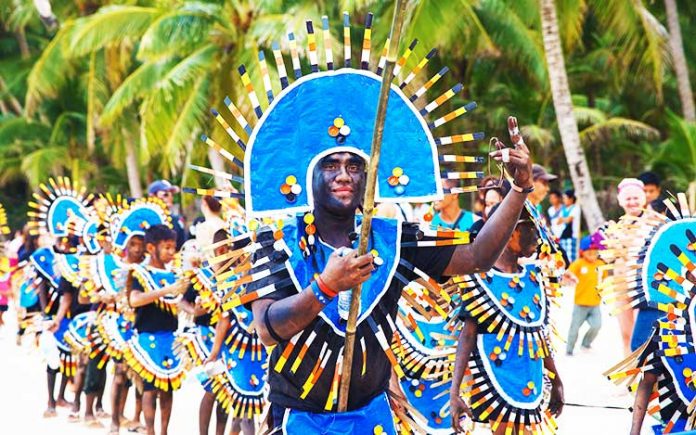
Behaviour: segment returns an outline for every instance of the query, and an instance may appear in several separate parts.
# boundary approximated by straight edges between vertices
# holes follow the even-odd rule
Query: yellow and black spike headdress
[[[91,206],[94,195],[86,193],[86,188],[66,177],[58,177],[57,179],[49,178],[48,183],[39,185],[40,191],[33,194],[34,201],[30,201],[28,215],[30,219],[29,226],[31,234],[48,234],[57,238],[73,236],[81,237],[83,243],[90,253],[97,253],[100,249],[97,240],[97,235],[99,223],[99,218]]]
[[[260,99],[245,65],[239,66],[238,71],[253,112],[253,120],[248,120],[230,98],[225,98],[225,112],[212,109],[212,114],[231,139],[245,154],[242,162],[213,138],[203,135],[201,139],[244,172],[244,194],[238,194],[202,189],[188,189],[197,193],[245,198],[248,217],[269,216],[279,212],[303,212],[313,208],[311,181],[313,168],[321,157],[334,152],[351,152],[369,159],[382,73],[386,60],[386,44],[377,63],[372,64],[372,13],[366,19],[359,67],[354,67],[351,57],[350,24],[349,16],[345,12],[343,25],[344,45],[343,68],[338,69],[331,42],[328,17],[322,17],[322,38],[317,38],[312,20],[306,22],[308,56],[311,73],[303,75],[295,35],[289,32],[286,42],[290,52],[291,70],[289,75],[279,42],[271,45],[279,83],[274,87],[264,51],[259,51],[258,62],[265,95]],[[483,163],[480,157],[439,155],[438,147],[481,139],[483,133],[466,133],[448,136],[437,136],[437,128],[476,108],[476,103],[468,103],[440,116],[435,115],[438,109],[462,90],[462,84],[458,83],[439,96],[430,97],[426,94],[449,70],[445,67],[431,77],[420,79],[419,74],[437,52],[431,49],[407,74],[405,68],[419,41],[414,40],[396,63],[387,112],[377,184],[376,200],[384,202],[409,201],[423,202],[439,199],[443,193],[441,179],[474,179],[482,176],[481,171],[458,171],[450,165]],[[320,65],[317,39],[322,40],[324,65]],[[199,167],[193,168],[229,179],[236,178]],[[475,186],[451,189],[452,193],[475,190]]]

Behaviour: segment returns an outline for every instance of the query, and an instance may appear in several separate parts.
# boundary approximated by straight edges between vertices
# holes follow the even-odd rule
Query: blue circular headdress
[[[97,240],[97,235],[99,223],[99,218],[90,204],[93,198],[92,194],[86,195],[86,188],[66,177],[60,177],[56,179],[50,178],[47,184],[39,184],[40,190],[32,195],[35,201],[28,202],[30,209],[28,213],[30,230],[32,234],[47,234],[57,238],[76,236],[80,237],[88,252],[94,254],[101,250]]]
[[[124,252],[131,237],[136,235],[144,236],[147,229],[154,225],[162,224],[172,227],[171,217],[165,204],[160,200],[152,197],[137,199],[130,202],[121,197],[113,198],[109,195],[105,195],[108,205],[107,204],[106,218],[113,249],[117,252]]]
[[[667,216],[648,210],[638,217],[625,216],[617,222],[608,224],[603,230],[604,244],[607,249],[600,252],[601,257],[609,264],[608,269],[613,272],[599,284],[598,289],[607,303],[611,303],[615,313],[630,308],[643,308],[648,307],[659,310],[664,310],[669,306],[683,302],[683,297],[688,294],[694,284],[690,282],[687,273],[696,270],[696,218],[692,213],[685,194],[679,192],[675,201],[671,199],[664,199],[668,212]],[[625,267],[616,267],[616,258],[623,258]]]
[[[634,391],[641,376],[646,372],[658,375],[658,388],[647,405],[648,413],[665,422],[662,433],[685,433],[695,428],[696,414],[693,404],[696,397],[693,369],[696,365],[696,287],[694,276],[696,269],[696,211],[690,206],[685,193],[678,193],[675,198],[665,199],[666,211],[664,215],[647,209],[638,217],[625,216],[617,223],[612,223],[603,229],[605,238],[603,242],[607,249],[599,252],[609,264],[606,269],[612,272],[598,287],[603,300],[612,305],[614,313],[635,308],[651,308],[661,315],[652,324],[651,334],[637,350],[603,374],[616,385],[628,385],[630,391]],[[664,419],[665,411],[671,417]],[[619,258],[624,261],[616,263]]]
[[[249,122],[230,98],[225,98],[225,107],[236,123],[228,124],[227,115],[212,108],[213,116],[243,154],[242,160],[210,137],[203,134],[202,140],[243,171],[244,179],[197,166],[193,169],[233,181],[243,181],[244,193],[202,189],[185,189],[185,191],[224,197],[244,198],[248,218],[309,211],[314,208],[312,190],[312,172],[319,159],[334,152],[351,152],[369,160],[382,76],[386,62],[387,41],[375,68],[371,68],[372,13],[367,16],[359,68],[352,67],[349,16],[344,13],[344,67],[337,71],[340,62],[334,62],[328,18],[322,17],[322,33],[324,65],[319,65],[320,53],[312,21],[307,21],[307,51],[311,72],[303,76],[295,34],[289,33],[288,38],[294,82],[290,82],[279,42],[273,42],[272,48],[279,84],[272,83],[264,50],[258,52],[259,69],[267,101],[260,101],[246,66],[242,65],[238,70],[256,120]],[[442,136],[434,134],[437,128],[474,109],[476,103],[468,103],[438,117],[432,117],[440,107],[459,93],[463,87],[458,83],[438,96],[425,95],[449,70],[445,67],[431,77],[419,77],[420,73],[437,52],[433,49],[418,62],[409,62],[410,55],[416,51],[418,40],[413,40],[395,66],[385,121],[375,200],[379,202],[425,202],[440,199],[444,193],[459,193],[475,190],[475,186],[458,187],[445,191],[440,183],[443,178],[459,180],[481,178],[481,171],[459,171],[449,165],[480,164],[484,160],[478,157],[438,154],[438,147],[482,139],[483,133],[471,133]]]

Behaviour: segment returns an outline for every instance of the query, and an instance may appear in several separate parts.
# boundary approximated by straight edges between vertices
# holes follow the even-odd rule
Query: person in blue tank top
[[[436,212],[430,224],[433,230],[442,229],[457,230],[466,231],[480,218],[470,211],[462,209],[459,204],[459,199],[457,194],[446,194],[442,200],[434,202],[433,207]],[[453,180],[443,180],[443,187],[446,189],[451,189],[456,187],[456,182]]]

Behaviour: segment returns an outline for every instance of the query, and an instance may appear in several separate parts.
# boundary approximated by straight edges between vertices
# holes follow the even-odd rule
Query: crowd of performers
[[[255,417],[261,413],[265,403],[265,350],[251,328],[251,314],[241,306],[222,311],[215,277],[235,265],[209,264],[206,258],[223,255],[233,247],[233,232],[242,225],[238,215],[230,213],[231,222],[217,226],[208,245],[216,246],[208,253],[196,247],[196,238],[177,249],[178,236],[167,204],[154,195],[146,199],[130,200],[121,197],[85,195],[84,189],[62,177],[43,184],[31,203],[29,233],[20,252],[16,279],[20,284],[18,299],[21,317],[18,340],[29,331],[40,335],[40,347],[47,364],[48,403],[43,417],[55,417],[57,406],[70,406],[69,419],[100,428],[99,418],[104,412],[102,400],[106,387],[108,361],[114,369],[110,389],[111,433],[118,433],[121,427],[154,433],[156,408],[159,408],[162,433],[167,433],[174,391],[179,389],[186,372],[193,372],[205,389],[200,410],[201,426],[207,428],[217,401],[217,433],[223,433],[230,414],[233,433],[253,433]],[[134,419],[124,420],[124,407],[130,386],[135,386],[136,409]],[[72,402],[67,402],[65,392],[68,379],[72,381],[75,394]],[[223,204],[212,198],[205,199],[218,213]],[[214,361],[214,372],[194,369]],[[174,187],[165,185],[162,191],[171,197]],[[142,414],[145,425],[139,428]]]
[[[22,256],[21,304],[26,314],[21,327],[39,329],[47,365],[48,405],[44,415],[50,418],[64,401],[66,380],[71,378],[76,391],[70,418],[79,419],[83,403],[85,420],[96,425],[109,365],[115,370],[110,389],[113,434],[131,423],[123,419],[125,399],[132,389],[136,397],[136,425],[143,413],[146,433],[154,434],[158,409],[161,433],[167,434],[174,394],[187,374],[199,380],[204,390],[199,413],[201,433],[206,433],[215,410],[217,434],[225,431],[226,419],[232,419],[232,433],[446,433],[470,431],[473,422],[485,423],[494,434],[553,433],[564,404],[563,385],[554,361],[552,316],[565,263],[536,208],[526,197],[534,190],[534,168],[514,117],[507,119],[511,148],[493,137],[488,158],[500,165],[501,179],[491,181],[501,198],[475,230],[463,231],[379,217],[364,219],[372,210],[363,209],[375,116],[387,50],[371,65],[371,14],[366,19],[359,69],[352,66],[350,17],[344,15],[344,59],[334,62],[328,19],[321,20],[325,62],[322,67],[313,22],[307,21],[309,74],[304,75],[294,34],[287,36],[293,67],[289,75],[278,43],[272,46],[279,83],[273,85],[263,50],[258,58],[265,97],[261,102],[245,65],[238,68],[255,120],[248,120],[228,97],[224,113],[213,108],[217,138],[203,135],[202,141],[242,170],[244,177],[198,166],[190,168],[239,185],[237,189],[184,189],[184,193],[204,194],[202,209],[218,222],[202,229],[194,246],[181,243],[179,218],[168,212],[174,186],[156,181],[149,198],[129,200],[119,195],[92,195],[65,178],[45,182],[30,204],[31,240]],[[612,379],[639,382],[635,413],[662,413],[668,430],[692,425],[694,386],[690,364],[694,349],[691,322],[695,235],[688,206],[680,195],[678,207],[668,201],[665,213],[641,212],[604,228],[607,261],[614,272],[601,290],[626,307],[648,307],[667,312],[650,340],[608,374]],[[411,43],[395,65],[376,178],[375,201],[388,204],[424,203],[477,189],[466,181],[483,177],[482,171],[463,171],[465,165],[482,165],[486,158],[453,154],[484,136],[480,132],[442,136],[438,129],[477,107],[469,102],[437,118],[438,109],[461,90],[461,83],[434,99],[427,90],[447,72],[446,68],[427,80],[413,80],[435,53],[430,52],[408,72],[408,59],[416,50],[417,40]],[[351,293],[361,285],[353,353],[344,348]],[[363,221],[369,225],[368,253],[357,255]],[[347,410],[339,412],[340,401],[347,400]],[[347,394],[338,387],[348,378]],[[230,207],[220,217],[221,201]],[[642,246],[628,232],[642,236]]]

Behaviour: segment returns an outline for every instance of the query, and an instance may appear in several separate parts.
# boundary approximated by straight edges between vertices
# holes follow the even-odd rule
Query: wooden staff
[[[365,195],[363,202],[363,217],[358,252],[358,256],[366,254],[374,208],[374,201],[378,168],[381,152],[381,147],[389,95],[394,69],[397,59],[397,54],[402,26],[405,18],[405,6],[406,0],[397,0],[390,32],[391,36],[381,85],[372,140],[370,159],[368,163]],[[359,313],[362,285],[358,285],[352,292],[350,308],[346,329],[344,351],[343,372],[340,385],[338,411],[345,412],[347,408],[354,352],[357,318]]]

